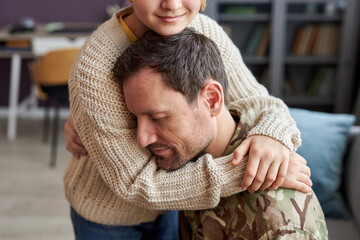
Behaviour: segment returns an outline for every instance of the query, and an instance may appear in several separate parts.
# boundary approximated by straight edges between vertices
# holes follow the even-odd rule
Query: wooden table
[[[9,91],[8,123],[7,128],[7,136],[10,141],[16,138],[17,118],[20,106],[28,105],[30,101],[29,97],[20,103],[19,98],[19,92],[21,83],[20,79],[21,69],[21,63],[22,59],[31,59],[39,55],[32,46],[35,39],[44,38],[42,39],[51,38],[57,38],[61,39],[66,38],[71,40],[75,40],[79,38],[85,38],[89,36],[93,30],[95,30],[99,23],[38,23],[34,29],[35,30],[30,32],[12,33],[10,31],[14,25],[10,24],[1,29],[0,30],[0,42],[5,43],[3,42],[14,40],[26,40],[31,43],[30,48],[28,51],[12,49],[13,50],[7,50],[0,48],[0,58],[11,59],[11,63]],[[35,97],[32,93],[30,97],[31,98]]]

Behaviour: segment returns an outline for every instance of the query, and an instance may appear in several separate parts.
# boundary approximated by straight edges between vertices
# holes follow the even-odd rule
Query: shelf
[[[242,0],[241,3],[242,4],[264,4],[268,3],[267,4],[271,3],[272,0]],[[220,3],[221,4],[223,5],[228,4],[239,4],[239,0],[221,0]]]
[[[270,21],[270,14],[228,14],[222,13],[224,14],[219,14],[218,18],[220,22],[221,21]]]
[[[299,4],[310,3],[327,3],[330,1],[328,0],[287,0],[288,5],[289,4],[293,4],[295,3]]]
[[[327,98],[317,97],[301,96],[297,96],[289,97],[291,96],[287,96],[283,97],[283,99],[287,104],[292,105],[312,106],[331,106],[333,105],[335,101],[334,98]]]
[[[31,52],[33,51],[21,51],[23,50],[17,51],[1,50],[0,51],[0,59],[3,58],[7,59],[11,58],[14,54],[19,53],[21,56],[21,58],[27,58],[25,59],[32,58],[34,57],[34,54]]]
[[[243,60],[259,81],[264,80],[265,85],[269,88],[269,93],[284,100],[290,106],[296,106],[311,109],[318,109],[335,112],[349,112],[351,97],[351,87],[353,83],[352,76],[354,72],[354,66],[344,63],[354,61],[356,52],[351,50],[358,43],[359,23],[359,0],[215,0],[211,12],[218,22],[223,23],[234,43],[241,51]],[[324,81],[323,86],[329,87],[329,91],[325,95],[325,90],[320,91],[319,96],[308,94],[307,84],[315,77],[331,80],[330,84]],[[255,48],[259,49],[259,40],[269,39],[266,51],[257,58]],[[262,25],[271,27],[271,33],[263,36],[259,30]],[[286,79],[298,80],[291,86],[286,85]],[[294,86],[298,91],[292,91]],[[292,92],[297,94],[291,96]],[[328,77],[332,73],[332,78]],[[322,74],[326,74],[326,78]]]
[[[288,14],[287,19],[287,21],[291,21],[308,22],[338,22],[342,21],[342,16],[337,14],[333,15],[317,14],[299,14],[291,13],[293,14]]]
[[[338,63],[338,59],[335,57],[326,57],[308,56],[289,56],[285,57],[285,63],[288,64],[300,64],[304,65],[311,64],[322,64],[327,65],[332,64],[336,64]]]
[[[268,64],[269,62],[268,57],[264,57],[248,56],[243,56],[243,61],[247,64],[251,64],[255,65],[260,64],[258,65],[263,64]]]

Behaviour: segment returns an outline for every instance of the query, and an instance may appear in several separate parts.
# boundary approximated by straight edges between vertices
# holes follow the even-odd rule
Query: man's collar
[[[235,110],[229,110],[231,114],[234,119],[238,124],[233,136],[228,145],[223,155],[224,156],[231,154],[241,143],[242,141],[246,139],[248,132],[250,129],[250,127],[246,124],[244,119],[241,114],[241,113]]]

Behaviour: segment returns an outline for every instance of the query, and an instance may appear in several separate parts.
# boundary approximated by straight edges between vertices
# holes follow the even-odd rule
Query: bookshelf
[[[284,100],[289,106],[329,112],[341,112],[346,113],[351,112],[352,87],[354,75],[356,52],[360,27],[358,19],[360,4],[358,0],[213,0],[208,2],[207,8],[205,13],[220,23],[240,50],[244,61],[260,83],[264,84],[271,94]]]

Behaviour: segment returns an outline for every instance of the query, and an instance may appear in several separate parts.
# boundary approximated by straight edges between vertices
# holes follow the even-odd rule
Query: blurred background
[[[125,0],[60,0],[0,0],[0,203],[0,239],[73,239],[72,227],[69,216],[69,207],[63,195],[62,182],[62,175],[71,156],[66,150],[63,127],[69,112],[66,83],[69,65],[86,39],[97,26],[108,19],[116,11],[129,3]],[[359,85],[360,73],[360,3],[356,0],[208,0],[205,13],[219,23],[240,50],[244,61],[261,84],[265,85],[271,94],[284,100],[289,107],[307,110],[331,120],[339,116],[352,118],[346,129],[342,131],[342,148],[338,150],[340,169],[338,173],[339,183],[334,191],[341,194],[345,202],[344,208],[350,208],[347,217],[335,215],[336,219],[344,218],[347,222],[351,221],[353,231],[359,233],[357,220],[360,214],[353,209],[351,204],[354,200],[342,186],[349,180],[344,179],[345,171],[350,167],[344,159],[360,160],[354,151],[359,133],[359,129],[353,126],[359,124],[360,112],[360,89]],[[53,70],[44,64],[52,58],[65,63],[59,70]],[[46,82],[46,75],[60,72],[52,83]],[[64,53],[63,49],[71,49],[75,51]],[[334,126],[322,124],[328,128]],[[53,55],[48,54],[55,51]]]

